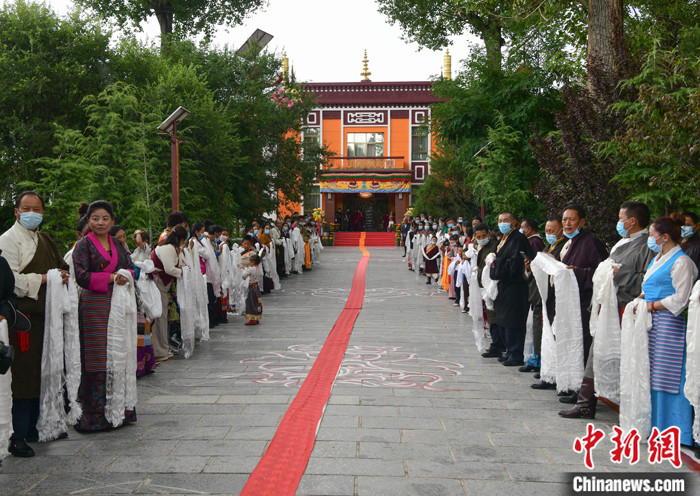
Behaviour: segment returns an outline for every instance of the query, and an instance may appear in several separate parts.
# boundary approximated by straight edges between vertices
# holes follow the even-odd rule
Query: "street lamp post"
[[[169,136],[171,143],[171,176],[172,198],[172,212],[180,210],[179,185],[179,145],[184,142],[180,141],[177,134],[177,127],[178,123],[188,116],[190,112],[180,105],[158,128],[161,132],[160,134]]]

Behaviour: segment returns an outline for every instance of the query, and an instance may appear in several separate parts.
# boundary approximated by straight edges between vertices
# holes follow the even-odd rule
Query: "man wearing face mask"
[[[480,288],[483,288],[482,279],[482,273],[485,267],[485,260],[488,255],[496,252],[498,246],[498,242],[495,237],[491,236],[488,227],[485,223],[476,223],[474,227],[474,236],[473,241],[476,247],[477,255],[476,259],[478,270],[475,274]],[[500,336],[497,319],[495,305],[493,310],[490,310],[484,306],[486,309],[486,317],[489,327],[489,332],[491,336],[492,342],[490,346],[482,355],[482,357],[489,358],[501,357],[501,353],[505,352],[505,346]]]
[[[533,355],[528,360],[525,366],[519,368],[519,372],[529,372],[534,371],[539,372],[540,366],[540,346],[543,327],[542,318],[542,300],[533,275],[530,269],[530,259],[524,261],[527,273],[529,295],[529,299],[533,315],[533,342],[534,346]],[[545,245],[538,232],[538,224],[536,220],[532,218],[524,218],[521,223],[520,232],[525,235],[535,255],[544,250]]]
[[[490,278],[498,281],[498,294],[496,300],[496,310],[499,327],[506,349],[506,355],[503,364],[507,366],[522,366],[524,357],[523,353],[526,330],[526,323],[529,309],[528,292],[528,284],[525,277],[524,264],[524,257],[531,260],[534,256],[533,251],[525,236],[518,230],[519,224],[514,215],[509,212],[504,212],[499,215],[498,221],[499,231],[504,235],[498,246],[496,258],[490,269]]]
[[[608,254],[606,247],[599,239],[592,234],[584,230],[586,222],[586,211],[581,205],[571,204],[564,209],[562,219],[564,234],[568,239],[562,248],[561,261],[570,269],[574,271],[578,283],[583,333],[584,367],[587,362],[591,339],[589,322],[590,318],[590,308],[593,289],[593,276],[598,265],[607,258]]]
[[[277,219],[270,231],[270,237],[274,245],[276,260],[276,270],[279,277],[282,278],[287,277],[284,268],[284,262],[285,258],[284,249],[284,241],[282,233],[283,229],[283,224],[281,220]]]
[[[621,238],[611,249],[610,258],[614,264],[613,266],[600,265],[598,271],[604,269],[609,270],[616,292],[615,296],[610,296],[616,303],[615,310],[620,317],[627,304],[641,294],[643,278],[654,254],[647,246],[649,234],[650,210],[643,202],[631,201],[621,205],[618,216],[617,231]],[[597,399],[595,395],[594,373],[595,359],[592,342],[589,352],[583,380],[573,409],[559,412],[559,415],[565,418],[581,418],[594,419],[595,415]],[[598,323],[599,330],[594,341],[604,332],[621,333],[618,321],[612,329],[600,329],[605,323]],[[594,285],[594,293],[599,294],[599,290]],[[619,360],[615,366],[619,371]]]
[[[44,202],[40,195],[32,191],[24,191],[17,196],[15,214],[17,220],[13,226],[0,237],[0,250],[10,267],[15,280],[14,291],[17,297],[17,309],[29,317],[31,324],[30,332],[17,336],[11,329],[10,338],[15,350],[15,356],[12,365],[12,384],[13,404],[12,415],[14,432],[11,439],[9,450],[15,457],[34,457],[34,450],[26,443],[39,441],[36,426],[39,415],[39,404],[41,380],[41,363],[43,347],[47,272],[52,269],[61,269],[64,282],[68,281],[68,264],[60,257],[56,245],[48,234],[38,230],[44,216]]]
[[[697,215],[691,212],[684,212],[682,216],[684,220],[684,224],[681,228],[681,238],[682,236],[681,248],[693,261],[700,270],[700,223]]]
[[[568,239],[564,236],[561,216],[554,216],[548,218],[545,227],[545,236],[548,246],[546,252],[560,262],[560,255],[564,245]],[[555,292],[551,283],[548,288],[548,292],[542,306],[546,307],[550,325],[552,324],[555,314]],[[530,388],[537,389],[556,389],[556,385],[542,380],[540,382],[532,384]],[[539,335],[533,333],[535,354],[541,356],[541,347],[542,335],[540,331]],[[534,376],[539,379],[539,373]]]

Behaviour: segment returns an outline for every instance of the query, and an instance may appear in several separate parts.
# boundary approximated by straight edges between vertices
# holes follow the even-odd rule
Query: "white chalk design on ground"
[[[444,297],[446,293],[441,287],[434,285],[429,289],[418,288],[409,290],[394,288],[378,288],[366,289],[365,294],[364,302],[382,302],[388,299],[402,298],[414,296],[429,297],[437,296]],[[347,300],[350,293],[350,289],[342,288],[318,288],[314,289],[310,289],[288,290],[288,293],[296,295],[308,295],[313,297],[332,298]]]
[[[388,346],[382,347],[360,346],[351,346],[346,351],[334,384],[344,384],[364,387],[411,388],[418,388],[430,391],[446,392],[459,390],[437,387],[443,380],[443,376],[459,376],[463,364],[420,357],[415,353],[402,353],[398,347]],[[293,345],[285,352],[270,352],[260,357],[245,359],[240,362],[245,365],[258,365],[257,369],[242,373],[219,376],[223,378],[251,378],[252,383],[281,385],[288,387],[299,387],[306,378],[321,349],[321,346],[303,345]]]

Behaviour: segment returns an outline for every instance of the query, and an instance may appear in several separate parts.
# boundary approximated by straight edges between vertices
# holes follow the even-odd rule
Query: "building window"
[[[320,145],[320,127],[304,127],[303,145],[308,145],[313,144]]]
[[[384,156],[384,133],[347,133],[347,157],[379,157]]]
[[[310,215],[313,211],[313,210],[317,208],[321,208],[321,193],[313,193],[304,196],[303,201],[303,206],[305,215]]]
[[[413,161],[420,160],[427,160],[428,156],[429,134],[427,126],[414,126],[412,129],[412,149],[411,158]]]

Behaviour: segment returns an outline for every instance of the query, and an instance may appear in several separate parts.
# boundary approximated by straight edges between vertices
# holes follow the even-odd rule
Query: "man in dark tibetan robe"
[[[535,256],[526,238],[518,229],[519,225],[514,215],[509,212],[504,212],[498,217],[499,231],[504,235],[498,247],[496,258],[490,268],[490,278],[498,281],[498,293],[496,301],[496,308],[498,324],[505,342],[506,354],[503,364],[507,366],[522,366],[527,317],[529,309],[528,292],[528,284],[525,277],[524,264],[525,258],[531,259]]]

